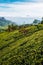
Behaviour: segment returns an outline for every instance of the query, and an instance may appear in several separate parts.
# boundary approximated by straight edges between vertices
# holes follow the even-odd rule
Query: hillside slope
[[[5,32],[0,34],[0,65],[43,65],[43,24],[36,26],[32,26],[25,28],[28,29],[28,33],[25,35],[21,33],[20,34],[18,30],[16,30],[15,31],[8,33],[10,32]]]

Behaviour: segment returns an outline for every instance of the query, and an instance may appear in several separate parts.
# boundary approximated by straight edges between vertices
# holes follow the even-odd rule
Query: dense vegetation
[[[9,32],[7,31],[0,33],[0,65],[43,65],[43,24],[37,24],[39,25],[35,25],[24,27],[23,29],[23,27],[19,29],[17,29],[13,31]]]

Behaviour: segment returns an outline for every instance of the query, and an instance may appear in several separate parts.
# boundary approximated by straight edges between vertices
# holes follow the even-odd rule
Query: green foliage
[[[35,19],[33,22],[34,25],[36,25],[40,23],[40,20]]]
[[[17,26],[18,25],[14,25],[12,24],[7,26],[9,27],[5,30],[8,32],[14,31],[14,30],[18,29]]]
[[[32,26],[30,26],[20,29],[24,31],[24,30],[28,30],[24,36],[24,34],[19,32],[19,30],[17,30],[10,32],[4,32],[0,34],[0,65],[43,65],[43,24],[40,24],[38,25],[33,26],[35,25]],[[12,26],[13,26],[13,25],[12,24]]]
[[[43,16],[42,19],[41,24],[43,24]]]
[[[42,19],[41,24],[43,24],[43,20]]]

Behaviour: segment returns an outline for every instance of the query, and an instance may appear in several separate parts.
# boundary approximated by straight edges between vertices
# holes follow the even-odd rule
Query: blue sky
[[[7,3],[12,2],[43,2],[43,0],[0,0],[0,3],[2,3],[9,2]]]

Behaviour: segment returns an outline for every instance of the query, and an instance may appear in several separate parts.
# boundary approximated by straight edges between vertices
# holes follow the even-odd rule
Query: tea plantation
[[[24,34],[20,32],[18,31],[20,30],[16,30],[11,32],[4,32],[0,33],[0,65],[43,65],[43,24],[37,24],[39,25],[34,25],[26,27],[25,29],[26,29],[29,31],[25,33],[27,34]]]

